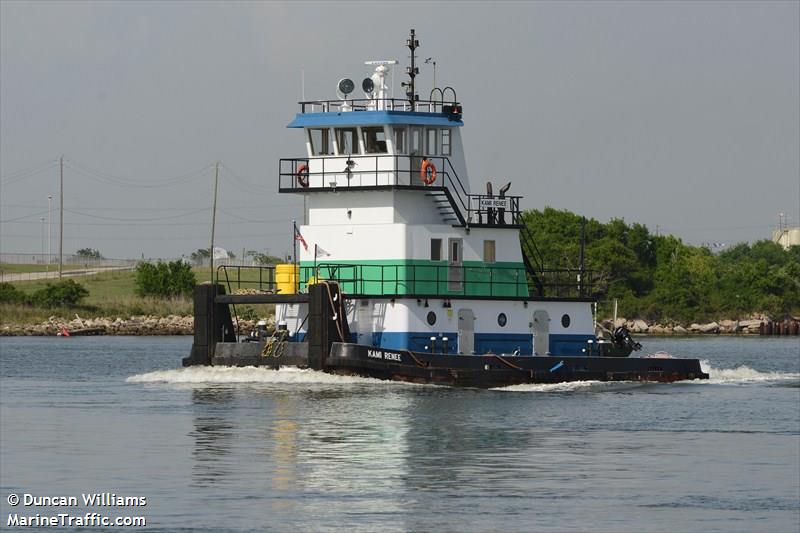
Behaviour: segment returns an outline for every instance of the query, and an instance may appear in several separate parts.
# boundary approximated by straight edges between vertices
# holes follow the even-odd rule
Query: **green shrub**
[[[237,313],[239,318],[245,320],[258,320],[260,317],[258,312],[252,307],[245,306],[240,309],[237,309],[238,313]]]
[[[16,288],[13,284],[6,282],[2,282],[0,285],[0,303],[10,303],[19,304],[27,302],[27,296],[21,291]]]
[[[163,262],[151,263],[138,263],[135,277],[136,291],[139,296],[149,296],[165,298],[180,296],[190,296],[196,283],[196,279],[190,265],[179,260],[167,263]]]
[[[89,295],[89,291],[80,284],[71,279],[53,283],[49,283],[43,288],[36,291],[31,295],[31,301],[35,306],[44,307],[73,306],[77,304]]]

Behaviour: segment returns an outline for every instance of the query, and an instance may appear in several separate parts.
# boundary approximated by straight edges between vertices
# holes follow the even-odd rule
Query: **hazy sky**
[[[767,238],[781,211],[796,225],[800,220],[800,4],[796,2],[478,2],[462,3],[300,2],[0,2],[0,252],[39,252],[48,194],[54,195],[52,250],[57,251],[58,156],[65,155],[65,253],[92,246],[108,257],[177,257],[209,245],[214,160],[222,161],[217,244],[240,254],[243,247],[279,254],[291,249],[290,219],[301,217],[301,197],[277,194],[278,158],[304,155],[301,132],[284,128],[298,110],[303,70],[307,98],[334,98],[336,81],[344,76],[359,80],[370,73],[363,60],[395,58],[406,65],[405,37],[412,26],[418,31],[421,57],[435,57],[439,84],[454,86],[464,106],[464,136],[472,187],[482,189],[487,178],[513,181],[512,193],[524,195],[527,208],[562,207],[604,221],[616,216],[679,236],[689,243],[730,242]],[[433,80],[430,65],[422,65],[419,83],[426,95]]]

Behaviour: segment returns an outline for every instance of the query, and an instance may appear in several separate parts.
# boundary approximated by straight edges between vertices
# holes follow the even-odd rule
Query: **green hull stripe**
[[[487,263],[480,261],[465,261],[462,267],[450,268],[446,261],[410,260],[320,261],[316,263],[318,279],[338,280],[345,293],[372,295],[400,295],[409,296],[418,295],[441,296],[512,296],[529,297],[526,274],[522,263],[512,262]],[[300,265],[300,289],[305,290],[309,278],[315,275],[313,262],[303,261]]]

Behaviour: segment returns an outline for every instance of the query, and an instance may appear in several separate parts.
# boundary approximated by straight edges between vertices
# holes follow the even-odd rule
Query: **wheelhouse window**
[[[385,133],[383,127],[362,127],[365,149],[365,153],[370,154],[387,153],[387,146]]]
[[[437,136],[438,130],[434,129],[427,129],[427,155],[438,155]]]
[[[441,156],[448,156],[452,155],[451,140],[451,133],[450,129],[442,129],[440,133],[441,143]]]
[[[341,155],[349,155],[359,152],[357,140],[357,128],[338,128],[335,130],[338,149],[338,153]]]
[[[414,127],[410,129],[410,142],[409,146],[410,150],[410,155],[422,155],[423,135],[423,129]]]
[[[484,240],[483,246],[484,250],[483,257],[484,255],[484,262],[490,263],[494,263],[496,260],[496,241],[492,240]]]
[[[330,130],[327,128],[311,128],[308,130],[309,134],[309,138],[311,145],[311,151],[312,155],[316,156],[333,155],[333,151],[332,140],[330,134]]]
[[[394,150],[396,154],[404,154],[406,151],[406,127],[395,127],[393,131],[394,131]]]
[[[431,250],[430,257],[432,261],[440,261],[442,257],[442,239],[431,239]]]

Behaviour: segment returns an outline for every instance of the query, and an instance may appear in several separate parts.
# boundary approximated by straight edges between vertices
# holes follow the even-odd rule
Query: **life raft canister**
[[[305,188],[309,186],[308,178],[309,172],[307,164],[302,164],[297,170],[295,174],[298,184]]]
[[[435,182],[437,174],[437,169],[433,162],[427,159],[424,159],[421,166],[420,173],[420,177],[424,184],[429,185],[433,184]]]

